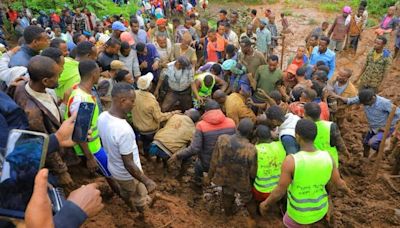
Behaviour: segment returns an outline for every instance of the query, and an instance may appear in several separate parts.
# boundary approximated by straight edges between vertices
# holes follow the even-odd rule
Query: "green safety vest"
[[[315,144],[316,149],[329,152],[330,156],[331,155],[335,162],[337,168],[339,166],[338,157],[338,153],[336,147],[331,147],[330,143],[331,133],[331,128],[332,122],[328,121],[321,120],[316,122],[317,128],[317,135],[314,141],[314,146]]]
[[[307,152],[301,151],[293,155],[295,166],[293,179],[288,189],[287,212],[290,218],[291,218],[296,222],[300,224],[312,224],[322,219],[326,214],[328,210],[328,195],[325,186],[330,180],[333,168],[333,164],[332,159],[328,152],[324,151]]]
[[[87,93],[82,90],[76,85],[75,85],[68,100],[67,106],[64,115],[64,119],[68,119],[71,115],[69,111],[70,106],[73,102],[74,96],[79,96],[82,98],[82,102],[87,102],[96,104],[95,105],[95,107],[93,117],[91,123],[91,128],[92,132],[91,137],[92,137],[92,141],[88,142],[88,147],[90,152],[93,154],[97,153],[101,148],[101,143],[98,132],[97,126],[97,122],[99,114],[99,108],[95,98],[90,94]],[[80,156],[84,155],[83,151],[80,146],[81,145],[75,145],[74,148],[76,154]]]
[[[258,163],[257,175],[255,179],[254,186],[257,191],[264,193],[270,193],[278,184],[281,172],[281,166],[286,156],[286,153],[282,143],[279,141],[275,141],[277,142],[265,143],[256,145],[257,153],[257,165]]]
[[[213,75],[213,81],[211,86],[210,87],[206,87],[205,82],[204,84],[204,80],[205,76],[201,79],[201,87],[198,92],[200,97],[207,97],[211,96],[213,88],[215,84],[215,79]]]

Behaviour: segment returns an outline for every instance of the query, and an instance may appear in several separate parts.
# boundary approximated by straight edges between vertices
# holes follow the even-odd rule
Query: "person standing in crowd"
[[[387,13],[382,19],[380,23],[377,27],[378,27],[375,31],[375,33],[379,36],[383,36],[387,39],[389,39],[392,32],[392,31],[396,29],[396,14],[395,16],[396,7],[394,6],[392,6],[388,8],[388,12]]]
[[[21,66],[28,67],[28,64],[31,58],[39,54],[39,52],[49,46],[49,40],[47,35],[44,29],[33,25],[26,28],[24,32],[24,37],[25,43],[17,53],[11,57],[9,65],[10,67]]]
[[[351,13],[351,7],[347,6],[345,6],[342,11],[342,15],[337,16],[331,27],[330,31],[328,33],[328,37],[332,37],[331,38],[329,46],[329,49],[336,52],[339,52],[343,50],[345,43],[346,36],[348,31],[348,24],[346,24],[346,20],[347,18]]]
[[[258,68],[255,74],[254,80],[250,80],[251,85],[253,89],[257,91],[252,97],[254,102],[257,103],[263,103],[265,100],[262,94],[261,94],[256,90],[261,89],[266,93],[268,94],[271,92],[276,89],[276,83],[280,80],[281,80],[283,75],[282,71],[278,68],[279,61],[278,56],[274,55],[271,55],[268,60],[268,65],[263,65]]]
[[[268,22],[266,19],[262,19],[259,28],[257,28],[256,33],[257,38],[256,45],[256,49],[260,52],[266,57],[264,58],[268,58],[268,55],[272,40],[271,35],[272,37],[271,33],[267,27]]]
[[[329,27],[329,22],[325,21],[320,26],[314,29],[310,32],[306,38],[306,44],[312,36],[315,35],[319,38],[318,39],[320,38],[328,35],[327,31]]]
[[[271,33],[271,44],[269,47],[269,55],[271,55],[274,53],[274,49],[278,46],[278,39],[281,38],[279,35],[277,27],[275,21],[275,16],[276,15],[272,14],[268,17],[268,22],[267,27],[268,29]]]
[[[299,150],[299,145],[296,140],[295,129],[297,123],[301,118],[296,115],[289,113],[285,114],[279,106],[275,105],[267,109],[265,113],[270,125],[271,129],[278,127],[279,135],[279,139],[282,143],[284,147],[287,154],[296,154]]]
[[[245,31],[242,24],[239,20],[239,13],[236,11],[232,11],[231,14],[230,20],[229,20],[231,27],[232,31],[233,31],[239,36]]]
[[[74,27],[75,31],[82,33],[85,31],[87,31],[86,25],[86,21],[87,19],[86,15],[81,13],[81,9],[80,8],[76,8],[74,18],[73,16],[73,21],[72,23]]]
[[[183,56],[184,56],[190,60],[192,66],[195,67],[197,64],[197,60],[196,50],[192,47],[190,46],[192,42],[192,37],[189,32],[187,32],[183,34],[182,38],[181,43],[175,43],[173,46],[172,51],[172,55],[171,60],[176,60],[178,57]]]
[[[201,187],[202,176],[203,178],[203,172],[208,172],[209,170],[213,152],[216,146],[219,136],[226,134],[231,135],[235,134],[235,124],[233,120],[225,116],[221,110],[219,104],[213,100],[208,100],[205,105],[205,112],[198,123],[196,125],[196,130],[191,143],[188,147],[174,154],[170,159],[169,163],[172,163],[176,161],[181,161],[186,164],[192,156],[197,155],[197,159],[195,163],[195,169],[194,184]]]
[[[234,215],[235,193],[239,193],[241,201],[245,204],[254,225],[256,222],[255,220],[257,216],[257,207],[256,203],[253,199],[251,192],[252,186],[252,181],[256,178],[257,168],[257,151],[254,145],[250,141],[253,132],[254,124],[250,119],[244,118],[238,125],[236,134],[230,135],[221,135],[217,141],[211,159],[208,175],[208,180],[217,185],[222,187],[222,191],[223,207],[226,215],[229,216]]]
[[[345,181],[341,179],[339,171],[329,153],[317,150],[314,146],[314,141],[317,134],[317,129],[316,124],[309,120],[302,119],[296,125],[296,137],[300,145],[301,151],[296,154],[290,155],[286,157],[282,165],[282,170],[278,185],[271,193],[267,199],[261,203],[260,208],[261,213],[265,214],[272,205],[277,202],[287,194],[287,210],[283,218],[284,225],[288,227],[299,227],[305,225],[319,225],[328,226],[327,222],[324,218],[328,213],[329,201],[326,187],[328,183],[332,183],[340,190],[344,191],[349,195],[353,195],[352,191],[348,188]],[[310,191],[302,191],[302,189],[310,189]]]
[[[66,56],[65,61],[64,68],[58,80],[58,86],[55,90],[57,97],[61,100],[68,100],[70,91],[72,87],[81,81],[81,78],[79,72],[79,62],[86,60],[97,60],[97,48],[91,42],[85,41],[77,45],[76,52],[76,58],[74,59]]]
[[[148,157],[148,151],[151,143],[155,134],[160,128],[161,123],[166,121],[175,114],[181,113],[181,111],[166,112],[162,112],[159,104],[153,94],[149,92],[151,88],[153,77],[152,73],[147,73],[146,75],[139,77],[137,82],[137,86],[139,90],[135,91],[136,102],[132,110],[132,119],[133,125],[138,134],[140,134],[140,138],[143,143],[144,152]]]
[[[225,23],[225,33],[228,43],[228,45],[232,45],[236,48],[238,49],[239,47],[239,40],[238,36],[232,29],[230,23]]]
[[[288,66],[292,64],[295,64],[298,68],[307,67],[309,59],[308,58],[306,54],[306,47],[304,46],[299,46],[296,52],[296,55],[290,57],[288,61]]]
[[[353,51],[354,54],[356,54],[357,49],[359,41],[361,37],[361,33],[363,32],[364,26],[364,18],[363,16],[364,8],[359,8],[357,14],[355,14],[351,15],[351,17],[348,32],[348,41],[350,45],[350,47]]]
[[[97,17],[96,16],[93,12],[91,12],[86,8],[84,8],[83,11],[83,13],[86,17],[85,25],[87,29],[89,32],[93,32],[95,30]]]
[[[14,93],[14,101],[26,112],[29,122],[29,130],[50,134],[55,133],[60,128],[62,120],[62,116],[56,103],[56,99],[49,90],[57,87],[57,81],[62,69],[56,62],[48,57],[42,56],[35,56],[29,61],[28,68],[30,79],[28,83],[24,82],[19,83]],[[56,174],[59,184],[66,186],[70,186],[73,182],[67,167],[60,154],[65,151],[62,147],[59,152],[47,153],[46,165],[52,173]],[[59,58],[62,58],[61,51],[54,49],[58,51]]]
[[[260,20],[258,16],[257,15],[257,11],[256,9],[252,9],[250,13],[251,21],[251,23],[250,23],[253,27],[253,32],[255,32],[258,27],[259,29],[260,24]]]
[[[140,160],[138,148],[136,142],[135,134],[128,122],[126,121],[127,115],[133,108],[135,100],[135,93],[131,85],[124,83],[117,83],[113,88],[111,93],[112,99],[112,104],[110,110],[102,113],[98,119],[99,134],[105,148],[108,152],[108,166],[113,178],[120,186],[120,194],[122,198],[131,210],[136,210],[140,213],[140,217],[144,219],[145,206],[149,203],[149,198],[148,194],[152,192],[156,189],[156,183],[144,174]]]
[[[305,118],[309,119],[315,122],[317,129],[317,135],[314,141],[315,148],[322,151],[326,151],[330,154],[333,159],[335,163],[336,167],[339,167],[339,156],[343,156],[350,157],[343,139],[341,136],[340,131],[338,127],[335,123],[329,121],[321,120],[320,117],[321,113],[321,109],[319,105],[315,102],[309,102],[304,105],[305,114]]]
[[[86,160],[86,166],[91,173],[93,173],[99,168],[103,175],[108,178],[112,177],[107,168],[107,156],[106,152],[102,146],[98,133],[98,122],[97,122],[100,112],[101,112],[96,97],[92,95],[92,88],[97,83],[100,76],[100,69],[95,61],[91,60],[84,60],[79,62],[79,74],[81,79],[79,84],[74,85],[68,100],[64,118],[68,119],[73,113],[78,111],[81,102],[86,102],[93,103],[95,106],[93,116],[91,122],[92,135],[93,141],[79,143],[78,145],[74,146],[75,152],[78,156],[80,156]]]
[[[45,11],[41,10],[42,11],[39,11],[38,23],[43,27],[41,28],[46,28],[50,26],[50,19],[48,15],[47,15]]]
[[[260,52],[256,50],[252,47],[252,43],[250,39],[246,38],[242,39],[240,44],[241,46],[241,51],[238,58],[240,63],[245,66],[248,71],[249,75],[249,78],[252,77],[254,78],[259,67],[263,65],[266,65],[267,63],[265,56]]]
[[[144,75],[148,73],[152,73],[154,76],[153,81],[156,85],[159,79],[160,59],[159,53],[157,51],[156,47],[151,43],[147,43],[138,42],[140,43],[136,43],[136,48],[139,65],[140,71],[142,75]]]
[[[364,151],[364,157],[369,157],[370,151],[371,148],[376,151],[378,150],[379,146],[382,141],[383,135],[383,130],[385,127],[390,112],[392,111],[393,103],[389,100],[376,94],[375,89],[368,88],[364,88],[359,91],[358,96],[354,97],[348,98],[343,97],[332,94],[332,96],[341,100],[348,105],[359,104],[363,105],[365,114],[368,121],[369,126],[369,130],[365,137],[363,141]],[[393,133],[395,125],[400,118],[400,109],[397,107],[395,115],[390,128],[389,136]]]
[[[133,41],[133,39],[127,42],[123,41],[125,40],[125,34],[129,36],[130,37],[129,33],[125,32],[121,35],[122,44],[121,42],[121,47],[119,55],[119,60],[124,63],[125,66],[128,70],[134,77],[136,80],[140,75],[141,77],[141,72],[139,67],[139,63],[136,50],[132,49]]]
[[[248,39],[251,41],[252,45],[255,45],[257,41],[257,36],[254,32],[253,26],[252,24],[248,24],[246,28],[246,32],[241,33],[239,40],[241,42],[247,38]]]
[[[119,59],[118,53],[119,54],[121,46],[121,44],[119,40],[115,38],[110,38],[105,44],[105,46],[104,51],[99,54],[97,60],[98,63],[101,68],[102,71],[109,71],[111,68],[111,62]]]
[[[286,157],[286,153],[281,141],[272,141],[271,131],[268,126],[262,125],[258,125],[255,131],[255,135],[257,140],[255,144],[257,151],[257,172],[252,189],[254,199],[258,204],[266,200],[278,184],[279,178],[281,174],[281,168],[282,164]]]
[[[224,39],[218,36],[216,31],[213,27],[208,31],[208,35],[206,39],[207,40],[207,44],[206,49],[207,54],[206,62],[220,62],[220,59],[221,61],[223,57],[222,55],[225,49],[224,50],[225,43]]]
[[[217,22],[217,27],[222,23],[224,24],[228,22],[230,22],[228,18],[227,17],[228,12],[224,9],[221,9],[219,12],[219,20]]]
[[[389,66],[391,62],[391,54],[389,50],[385,48],[387,43],[387,39],[383,36],[378,36],[375,40],[373,49],[367,54],[366,62],[363,67],[359,75],[355,78],[355,82],[359,82],[359,88],[368,87],[372,88],[377,92],[383,80],[387,76]]]
[[[113,29],[112,37],[116,39],[120,40],[120,38],[121,34],[127,30],[127,29],[124,24],[119,21],[115,21],[112,25],[112,31]]]
[[[321,61],[325,63],[325,65],[329,67],[329,70],[328,79],[331,79],[334,73],[336,66],[336,56],[335,52],[328,48],[328,46],[330,43],[330,39],[327,37],[321,37],[319,42],[319,46],[314,48],[311,54],[310,59],[310,65],[314,67],[317,63],[317,62]]]

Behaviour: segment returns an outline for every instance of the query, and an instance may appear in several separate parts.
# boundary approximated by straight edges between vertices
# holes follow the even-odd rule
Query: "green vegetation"
[[[333,2],[332,0],[322,0],[324,1],[319,4],[319,9],[329,12],[340,12],[340,11],[344,6],[348,5],[352,7],[353,11],[357,9],[361,0],[342,0]],[[395,4],[397,0],[368,0],[368,5],[367,7],[369,14],[375,17],[380,17],[386,13],[388,7],[393,5]]]
[[[24,0],[20,1],[15,1],[12,3],[12,7],[20,11],[24,6],[36,11],[45,10],[43,11],[48,12],[52,9],[56,9],[55,10],[60,13],[63,7],[67,6],[71,8],[78,7],[87,7],[90,11],[95,12],[98,17],[101,17],[107,15],[121,14],[127,17],[132,14],[134,14],[139,7],[137,2],[139,0],[131,0],[129,4],[125,5],[119,6],[115,4],[110,0],[80,0],[76,1],[66,0]]]

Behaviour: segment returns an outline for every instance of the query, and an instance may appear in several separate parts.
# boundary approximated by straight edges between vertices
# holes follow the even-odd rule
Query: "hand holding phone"
[[[76,119],[73,134],[71,139],[75,142],[86,142],[87,140],[89,129],[90,129],[93,116],[95,107],[94,103],[85,102],[81,102],[79,106],[79,108]]]

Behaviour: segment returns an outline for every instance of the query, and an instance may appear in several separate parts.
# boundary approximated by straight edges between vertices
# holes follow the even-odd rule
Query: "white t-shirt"
[[[101,113],[98,119],[98,125],[99,135],[102,141],[103,146],[106,151],[108,155],[108,168],[113,177],[119,180],[132,180],[133,178],[124,165],[121,155],[127,155],[133,153],[133,160],[136,166],[141,170],[142,170],[138,149],[135,138],[135,134],[133,130],[126,120],[113,116],[106,111]]]

